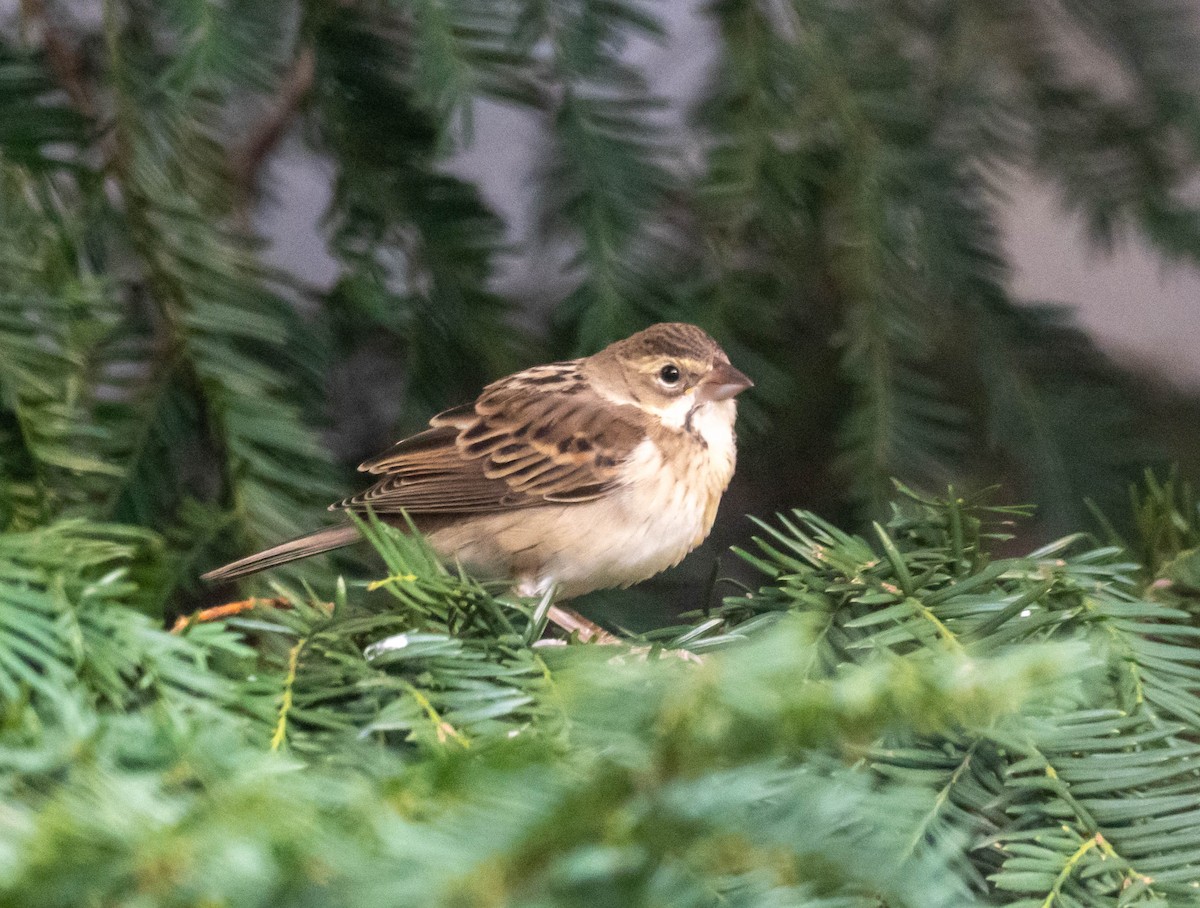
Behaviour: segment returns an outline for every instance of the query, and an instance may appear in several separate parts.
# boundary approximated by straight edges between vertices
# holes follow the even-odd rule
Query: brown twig
[[[260,167],[282,138],[313,84],[315,75],[315,51],[307,46],[301,49],[284,75],[279,91],[270,110],[260,123],[257,129],[241,147],[230,154],[230,169],[234,183],[243,201],[249,200],[253,196]]]
[[[247,599],[207,608],[186,616],[182,615],[177,618],[170,632],[176,634],[195,624],[213,621],[237,615],[257,607],[286,608],[290,607],[288,601],[282,598],[260,598],[252,597]]]
[[[45,0],[20,0],[22,18],[27,24],[40,30],[41,41],[51,70],[60,87],[65,91],[78,112],[90,120],[95,120],[96,108],[85,78],[85,60],[77,45],[70,41],[56,25],[47,10]]]

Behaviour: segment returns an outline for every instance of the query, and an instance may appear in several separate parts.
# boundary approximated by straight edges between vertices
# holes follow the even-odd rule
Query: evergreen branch
[[[283,137],[313,86],[315,73],[315,57],[311,47],[302,47],[283,77],[276,97],[266,117],[260,122],[256,131],[240,148],[231,154],[231,169],[235,185],[242,196],[247,199],[252,196],[261,166]]]
[[[77,692],[117,708],[131,708],[147,699],[175,708],[232,700],[232,688],[219,677],[205,673],[206,654],[199,647],[154,628],[148,618],[136,610],[144,594],[130,578],[140,576],[130,570],[152,555],[157,541],[149,532],[68,520],[29,532],[0,534],[0,690],[7,705],[20,700],[22,687],[35,692],[37,703],[55,704]],[[246,655],[229,634],[215,627],[201,636],[209,650]]]
[[[0,260],[0,394],[21,438],[22,457],[33,487],[21,503],[14,501],[7,519],[28,525],[33,514],[101,514],[101,503],[122,475],[124,440],[122,429],[107,422],[116,407],[104,403],[102,387],[108,340],[120,324],[119,302],[113,288],[78,261],[81,226],[64,207],[46,179],[0,164],[0,193],[5,213],[0,225],[5,251]],[[19,473],[9,472],[14,487],[23,481]],[[7,459],[17,460],[10,446]]]
[[[57,84],[65,90],[74,108],[87,120],[95,120],[95,106],[90,88],[84,77],[84,61],[78,48],[73,46],[71,40],[56,24],[53,17],[47,14],[45,0],[21,0],[21,13],[24,23],[40,31],[47,64],[54,75]]]
[[[671,230],[665,224],[666,206],[679,181],[672,169],[673,152],[656,114],[662,105],[650,92],[641,73],[620,58],[619,48],[633,36],[659,37],[662,26],[634,0],[616,3],[584,2],[576,5],[531,5],[522,24],[521,39],[531,51],[540,41],[550,50],[541,68],[542,104],[554,138],[554,153],[544,171],[547,198],[539,214],[544,236],[564,236],[577,251],[568,264],[574,288],[558,307],[555,319],[576,352],[591,352],[662,317],[662,302],[655,299],[653,269],[670,260]]]
[[[1186,894],[1180,883],[1195,873],[1192,835],[1184,837],[1165,854],[1157,823],[1181,825],[1191,802],[1175,795],[1194,787],[1189,772],[1197,757],[1184,729],[1200,727],[1200,661],[1193,644],[1199,634],[1184,611],[1136,598],[1132,578],[1119,550],[1105,548],[1068,555],[1071,539],[1046,547],[1023,559],[1008,559],[960,573],[961,559],[941,560],[978,543],[981,523],[965,541],[949,539],[952,505],[924,500],[924,520],[897,514],[882,557],[871,552],[860,539],[839,534],[811,515],[799,515],[758,543],[766,567],[781,571],[787,582],[729,602],[726,620],[739,621],[785,606],[816,614],[826,626],[820,637],[824,665],[835,666],[883,651],[929,655],[946,633],[957,633],[971,655],[986,652],[996,657],[1032,640],[1078,636],[1093,639],[1104,662],[1105,693],[1098,698],[1094,681],[1072,699],[1079,718],[1058,710],[1052,723],[1036,720],[1019,732],[1004,725],[983,734],[1000,756],[999,768],[985,760],[982,773],[961,763],[944,768],[940,743],[909,739],[874,751],[874,764],[889,778],[926,779],[944,792],[957,789],[962,799],[937,835],[982,835],[1005,851],[1002,867],[977,862],[976,879],[986,876],[1002,889],[1057,899],[1062,892],[1115,895],[1134,881],[1148,892]],[[1080,875],[1070,858],[1081,842],[1099,836],[1108,862]],[[1026,847],[1027,830],[1057,829],[1064,808],[1079,819],[1078,837],[1046,834]],[[1007,816],[989,808],[1003,790],[1009,790]],[[1103,771],[1092,761],[1099,752],[1114,756]],[[1113,704],[1119,711],[1097,714],[1098,703]],[[937,618],[934,632],[925,631],[926,616]],[[920,755],[923,747],[933,748],[932,761]],[[1150,865],[1135,856],[1154,852]]]
[[[947,197],[945,164],[931,141],[934,132],[914,72],[881,51],[897,39],[874,32],[858,8],[833,16],[822,5],[798,3],[787,8],[781,23],[754,3],[730,3],[718,8],[719,22],[729,46],[726,65],[705,110],[719,129],[704,192],[716,220],[716,242],[749,246],[768,262],[795,260],[797,268],[779,274],[785,292],[805,270],[823,273],[818,286],[802,285],[777,302],[785,309],[816,294],[840,311],[841,376],[850,387],[852,404],[840,428],[840,470],[853,481],[852,496],[876,511],[886,498],[889,477],[902,470],[916,482],[940,482],[965,448],[964,413],[953,402],[927,361],[935,336],[929,279],[945,267],[946,243],[927,250],[920,243],[963,226],[967,195]],[[809,100],[798,108],[793,100],[797,93]],[[816,220],[801,213],[819,210]],[[972,245],[984,244],[972,233]]]
[[[329,303],[338,329],[353,337],[386,332],[404,355],[409,409],[415,413],[434,412],[477,392],[481,384],[515,367],[513,334],[504,323],[508,303],[489,289],[493,259],[500,249],[500,224],[471,186],[442,172],[437,165],[439,123],[418,104],[401,41],[388,30],[389,19],[339,9],[336,14],[313,12],[309,25],[316,54],[317,84],[310,110],[317,145],[346,163],[339,172],[329,216],[333,249],[344,269]]]
[[[1162,251],[1173,256],[1195,256],[1200,210],[1187,199],[1186,187],[1200,156],[1200,101],[1192,67],[1182,63],[1200,54],[1200,36],[1189,12],[1180,4],[1150,0],[1135,11],[1107,0],[1070,0],[1051,9],[1036,3],[1016,3],[999,15],[993,6],[978,11],[992,26],[981,33],[982,40],[1002,43],[1002,59],[1013,75],[1013,108],[1022,111],[1029,121],[1029,143],[1022,148],[1042,174],[1061,185],[1065,203],[1084,214],[1095,239],[1107,247],[1130,225],[1134,225]],[[1077,64],[1080,53],[1108,64],[1084,69]]]
[[[47,38],[47,57],[43,59],[17,50],[5,42],[0,42],[0,159],[7,165],[18,165],[40,175],[74,166],[78,150],[86,143],[84,120],[77,112],[55,95],[55,85],[44,68],[62,63],[59,43],[52,33]]]
[[[530,76],[533,60],[519,46],[516,35],[524,5],[512,0],[469,0],[448,4],[427,0],[404,0],[399,6],[403,11],[408,28],[414,87],[421,107],[434,114],[444,130],[456,127],[449,138],[468,145],[473,139],[473,105],[480,96],[521,105],[532,105],[536,99],[536,88]]]
[[[293,704],[293,690],[299,665],[299,658],[308,640],[302,639],[291,647],[288,653],[286,672],[283,679],[283,691],[280,701],[275,729],[270,742],[270,750],[275,751],[279,750],[286,740],[288,720]]]
[[[27,527],[54,514],[84,509],[118,470],[113,453],[113,434],[98,422],[91,375],[92,349],[115,325],[116,317],[111,291],[102,278],[77,265],[80,225],[69,206],[85,176],[78,164],[87,141],[83,121],[56,93],[40,61],[0,44],[0,284],[0,399],[19,441],[0,454],[5,481],[0,523]]]
[[[143,711],[99,717],[111,740],[149,737],[158,698],[167,697],[176,723],[200,715],[203,731],[172,737],[137,767],[177,809],[138,817],[135,835],[101,839],[108,875],[91,873],[93,851],[63,849],[53,871],[89,894],[113,898],[137,876],[136,856],[165,836],[176,855],[235,824],[245,835],[288,843],[269,852],[281,874],[292,856],[324,855],[324,878],[352,904],[373,906],[371,892],[386,891],[388,904],[448,904],[477,888],[585,903],[598,878],[577,863],[600,846],[618,849],[623,872],[598,877],[634,904],[662,891],[753,900],[770,895],[804,905],[815,891],[847,899],[883,894],[889,905],[969,904],[968,886],[1053,904],[1113,900],[1123,891],[1186,899],[1198,844],[1188,828],[1200,751],[1192,738],[1200,673],[1183,613],[1133,596],[1128,568],[1113,549],[1073,551],[1071,540],[989,563],[983,546],[1018,509],[908,494],[873,547],[813,515],[797,514],[766,530],[759,549],[773,579],[752,597],[731,600],[692,637],[734,631],[739,637],[698,665],[672,659],[612,659],[610,646],[531,647],[527,631],[539,604],[512,601],[440,565],[422,540],[371,519],[361,526],[386,563],[385,579],[325,603],[281,589],[290,609],[259,608],[228,618],[226,629],[198,622],[171,639],[195,659],[236,652],[229,630],[255,635],[260,656],[241,682],[200,688],[181,666],[134,653],[158,684]],[[0,780],[15,778],[3,755],[21,753],[18,809],[43,843],[89,840],[97,813],[125,804],[122,765],[103,755],[106,773],[57,764],[32,739],[0,734]],[[104,572],[120,552],[100,548],[91,562],[62,547],[0,535],[0,580],[6,553],[53,552],[52,572],[85,562]],[[20,831],[6,847],[22,858],[0,887],[29,887],[47,872]],[[82,621],[88,678],[119,677],[105,670],[114,643]],[[305,772],[264,772],[258,758],[269,743],[306,760]],[[1125,700],[1117,665],[1135,663],[1145,696]],[[175,893],[206,865],[193,861],[163,885]],[[409,755],[403,777],[384,753],[395,747]],[[231,811],[253,779],[256,808]],[[734,865],[705,857],[738,842]],[[263,823],[286,803],[286,832]],[[405,791],[404,815],[380,791]],[[346,829],[354,831],[355,848],[330,847]],[[30,772],[57,774],[53,786],[35,784]],[[108,603],[107,610],[127,622],[125,605]],[[67,810],[83,798],[100,808]],[[177,699],[179,685],[201,693]],[[946,649],[947,632],[964,646]]]
[[[1053,905],[1062,898],[1064,888],[1073,895],[1086,898],[1098,894],[1118,895],[1136,883],[1150,895],[1164,895],[1173,889],[1171,880],[1161,881],[1166,884],[1159,893],[1155,892],[1156,877],[1141,872],[1115,849],[1103,832],[1093,813],[1084,801],[1072,794],[1071,774],[1061,775],[1050,757],[1031,746],[1026,748],[1026,757],[1009,769],[1014,777],[1014,787],[1053,792],[1069,808],[1082,830],[1060,826],[1063,835],[1055,836],[1054,848],[1045,847],[1050,837],[1038,838],[1027,844],[1028,835],[1022,831],[995,837],[1010,856],[1002,870],[991,877],[1004,890],[1025,891],[1039,895],[1046,889],[1042,884],[1030,886],[1032,875],[1050,875],[1052,882],[1043,904]],[[1079,871],[1077,881],[1072,879],[1077,867],[1094,846],[1101,850],[1089,872]],[[1030,763],[1041,766],[1036,777],[1019,777],[1018,773],[1028,770]],[[1064,854],[1062,849],[1073,844],[1073,840],[1081,843],[1075,851]],[[1056,868],[1057,875],[1047,873],[1048,868]]]
[[[1200,243],[1200,208],[1187,202],[1185,185],[1200,159],[1200,147],[1180,153],[1180,143],[1172,141],[1174,124],[1155,123],[1151,110],[1109,102],[1097,93],[1083,88],[1047,89],[1039,99],[1041,117],[1036,161],[1040,168],[1061,179],[1063,200],[1072,208],[1082,212],[1093,238],[1106,250],[1129,233],[1129,222],[1136,223],[1157,248],[1172,257],[1194,259]],[[1192,140],[1200,146],[1200,131]],[[1200,108],[1190,114],[1200,119]]]
[[[1137,414],[1131,394],[1113,368],[1096,355],[1090,340],[1062,324],[1061,314],[1052,309],[1027,309],[1021,313],[980,310],[977,328],[979,360],[988,394],[988,433],[1031,475],[1040,477],[1038,498],[1048,524],[1062,530],[1079,525],[1083,513],[1081,502],[1091,489],[1104,490],[1103,509],[1110,510],[1123,503],[1117,493],[1136,479],[1142,465],[1159,457]],[[1068,425],[1061,420],[1064,413],[1079,414]]]
[[[290,359],[288,339],[297,337],[297,327],[286,303],[271,291],[267,278],[240,236],[210,221],[224,219],[229,208],[223,174],[224,158],[204,134],[210,114],[204,94],[213,86],[256,85],[263,74],[260,61],[231,66],[214,48],[229,36],[232,18],[218,18],[192,34],[191,56],[160,73],[170,90],[154,98],[139,93],[150,58],[113,3],[106,4],[106,38],[116,94],[116,154],[110,163],[121,187],[133,248],[144,265],[165,337],[163,343],[176,359],[172,370],[198,402],[203,420],[226,464],[225,486],[245,540],[251,543],[293,535],[311,503],[334,496],[321,448],[300,417],[298,404],[288,397],[288,380],[278,367]],[[154,130],[176,137],[176,143],[163,146]],[[276,364],[266,365],[265,352],[275,352]]]
[[[227,619],[253,609],[266,607],[285,608],[290,604],[286,599],[278,598],[266,599],[254,597],[204,609],[189,616],[179,615],[171,629],[172,633],[177,634],[185,631],[194,624]]]

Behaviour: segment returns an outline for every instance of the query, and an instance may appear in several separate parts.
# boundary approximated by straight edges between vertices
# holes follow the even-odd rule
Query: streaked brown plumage
[[[442,557],[457,559],[482,575],[510,578],[527,594],[555,587],[564,599],[603,587],[632,584],[673,565],[707,536],[735,465],[734,396],[753,383],[733,367],[720,347],[703,330],[680,322],[652,326],[589,357],[531,368],[491,383],[474,403],[438,414],[427,428],[359,467],[380,479],[367,490],[330,507],[391,517],[407,512]],[[359,537],[354,527],[342,524],[283,544],[205,574],[205,580],[229,579],[352,543]]]

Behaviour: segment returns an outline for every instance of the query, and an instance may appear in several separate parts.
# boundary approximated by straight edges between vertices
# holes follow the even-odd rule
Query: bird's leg
[[[518,594],[528,597],[541,593],[541,600],[534,613],[534,622],[539,621],[542,616],[567,633],[568,637],[574,635],[582,642],[603,645],[621,645],[625,642],[573,610],[553,603],[554,586],[535,588],[528,584],[520,584],[517,589]],[[628,652],[613,656],[610,662],[616,663],[623,662],[627,655],[644,661],[653,649],[649,646],[640,645],[630,648]],[[660,656],[673,656],[684,661],[702,663],[702,657],[685,650],[662,650]],[[567,641],[544,637],[532,643],[534,647],[541,647],[555,645],[564,645]]]
[[[569,634],[576,634],[581,642],[605,645],[620,645],[626,643],[573,610],[552,605],[547,612],[548,619]],[[615,664],[624,663],[626,656],[645,662],[653,648],[646,645],[637,645],[629,648],[627,652],[613,656],[608,662]],[[672,656],[686,662],[703,663],[703,657],[689,651],[681,649],[671,650],[659,650],[660,657]],[[564,642],[544,639],[534,645]]]
[[[555,604],[556,586],[553,582],[545,579],[539,581],[524,579],[517,584],[516,591],[517,595],[528,598],[538,596],[541,600],[534,613],[534,622],[539,621],[542,616],[565,632],[568,636],[575,635],[582,642],[593,642],[606,645],[612,645],[622,643],[619,639],[574,610]],[[542,645],[552,645],[563,641],[544,639],[536,642]]]
[[[581,642],[592,642],[605,645],[612,645],[621,644],[621,640],[604,629],[575,611],[558,605],[551,605],[547,614],[549,620],[570,635],[576,634]]]

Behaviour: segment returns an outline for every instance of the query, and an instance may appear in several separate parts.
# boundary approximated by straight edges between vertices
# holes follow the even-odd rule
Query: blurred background
[[[687,320],[707,328],[758,386],[741,400],[739,469],[710,542],[675,571],[634,591],[601,597],[589,607],[617,623],[641,628],[724,591],[711,580],[740,571],[726,550],[754,532],[747,518],[799,506],[858,529],[886,513],[893,477],[918,489],[972,494],[999,483],[999,499],[1039,505],[1022,542],[1098,527],[1088,501],[1120,530],[1128,519],[1128,487],[1148,468],[1200,474],[1200,183],[1200,3],[1157,0],[827,0],[684,2],[512,0],[227,0],[0,0],[0,522],[11,531],[77,516],[138,526],[155,534],[157,555],[144,571],[147,607],[170,615],[236,593],[201,589],[195,576],[222,561],[325,524],[324,505],[357,486],[353,466],[500,375],[530,364],[588,353],[659,320]],[[317,563],[296,570],[320,583],[332,568]]]

